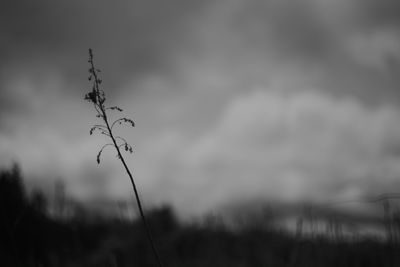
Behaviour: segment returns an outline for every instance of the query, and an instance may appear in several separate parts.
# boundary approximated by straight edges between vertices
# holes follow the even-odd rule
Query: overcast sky
[[[64,179],[69,195],[82,199],[102,196],[122,198],[130,193],[129,180],[112,150],[105,151],[100,166],[96,162],[96,153],[106,139],[89,135],[90,126],[97,122],[92,106],[83,100],[83,95],[91,89],[88,79],[88,47],[94,50],[95,62],[100,69],[108,103],[124,108],[124,113],[136,122],[136,128],[121,129],[119,133],[127,138],[134,147],[134,154],[126,156],[146,203],[170,202],[182,213],[193,214],[205,212],[228,203],[264,198],[288,202],[303,200],[326,201],[400,191],[400,4],[399,0],[206,0],[198,1],[180,0],[92,1],[70,0],[2,0],[0,8],[0,166],[9,166],[12,161],[19,162],[29,185],[51,189],[57,179]]]

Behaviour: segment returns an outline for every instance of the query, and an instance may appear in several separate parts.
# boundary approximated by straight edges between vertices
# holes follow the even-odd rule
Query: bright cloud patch
[[[352,99],[337,99],[313,92],[294,95],[285,95],[263,91],[259,91],[237,97],[226,107],[217,126],[199,139],[170,149],[161,160],[169,162],[167,174],[160,170],[160,179],[163,189],[159,197],[171,200],[182,210],[192,213],[201,212],[230,202],[256,198],[274,199],[282,201],[294,201],[303,200],[326,201],[344,198],[350,198],[390,191],[394,191],[399,184],[396,180],[399,175],[400,114],[398,110],[387,106],[379,108],[368,107]]]

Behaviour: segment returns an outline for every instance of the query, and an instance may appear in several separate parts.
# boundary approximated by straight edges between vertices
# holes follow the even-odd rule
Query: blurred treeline
[[[351,239],[342,237],[338,227],[333,227],[333,233],[324,235],[302,235],[299,231],[292,233],[275,228],[266,218],[265,224],[259,220],[255,223],[242,223],[240,228],[232,228],[222,222],[218,216],[209,216],[200,222],[184,223],[179,222],[170,207],[162,207],[147,212],[148,218],[158,250],[165,266],[275,266],[319,266],[323,267],[338,266],[342,267],[349,266],[400,266],[400,247],[396,239],[381,240],[359,236]],[[19,169],[15,164],[11,169],[0,171],[0,266],[126,266],[155,266],[155,262],[140,221],[113,217],[97,217],[85,214],[83,210],[78,210],[71,216],[59,216],[49,211],[46,197],[40,192],[27,193]]]

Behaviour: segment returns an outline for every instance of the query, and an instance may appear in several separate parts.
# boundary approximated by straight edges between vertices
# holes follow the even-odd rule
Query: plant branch
[[[146,234],[159,267],[163,266],[152,237],[151,231],[146,219],[139,193],[131,172],[121,152],[120,147],[125,145],[125,149],[132,153],[132,148],[125,139],[119,136],[114,136],[112,129],[114,125],[118,122],[121,124],[123,122],[128,123],[134,126],[133,120],[126,118],[119,118],[110,125],[106,111],[108,109],[122,111],[119,107],[105,107],[104,103],[106,99],[104,91],[100,89],[101,80],[99,79],[97,74],[101,70],[96,69],[94,65],[92,49],[89,49],[89,61],[90,65],[89,74],[90,72],[89,80],[93,80],[93,84],[92,91],[85,95],[85,99],[93,103],[98,114],[97,116],[102,118],[105,125],[96,125],[92,127],[91,132],[96,128],[101,129],[101,133],[111,137],[112,143],[105,144],[100,150],[97,157],[97,162],[100,163],[100,156],[104,148],[108,146],[114,146],[117,152],[117,155],[125,169],[129,177],[138,207],[141,219],[146,231]],[[123,144],[118,145],[117,141],[118,139],[122,140]]]
[[[123,138],[119,136],[115,136],[116,141],[118,139],[119,139],[123,142],[124,142],[125,145],[127,143],[126,139]]]
[[[133,121],[129,119],[125,118],[120,118],[116,120],[112,123],[111,128],[112,130],[113,128],[118,121],[119,123],[120,125],[123,122],[131,124],[132,127],[136,126],[135,125]]]

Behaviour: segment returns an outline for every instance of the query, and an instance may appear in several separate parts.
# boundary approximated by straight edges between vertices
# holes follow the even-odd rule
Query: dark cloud
[[[363,8],[363,21],[369,26],[381,25],[382,26],[400,26],[400,5],[399,1],[393,0],[369,0],[365,1],[361,0],[357,0],[358,4]]]
[[[120,84],[128,76],[142,74],[149,71],[155,72],[169,69],[169,54],[180,47],[180,43],[184,43],[184,34],[187,30],[189,19],[194,17],[201,9],[205,2],[200,3],[192,1],[121,1],[117,3],[109,1],[54,1],[41,0],[37,1],[3,1],[0,9],[2,62],[0,68],[4,72],[11,62],[22,66],[26,64],[32,66],[39,64],[47,64],[55,68],[59,68],[62,73],[80,84],[85,76],[87,53],[89,47],[93,48],[96,53],[96,58],[100,67],[107,70],[107,80],[110,85]]]
[[[271,0],[267,1],[254,0],[248,1],[164,1],[150,0],[109,2],[105,0],[95,1],[54,1],[46,0],[32,1],[23,0],[19,1],[3,1],[0,11],[1,43],[1,54],[0,73],[8,76],[12,65],[15,72],[42,66],[58,70],[77,91],[86,87],[87,48],[94,47],[97,65],[103,69],[105,86],[112,88],[108,94],[118,94],[122,85],[136,78],[142,78],[147,74],[182,76],[182,71],[177,63],[183,60],[191,63],[204,62],[206,68],[215,67],[229,73],[239,83],[248,80],[265,82],[265,76],[270,74],[272,65],[300,65],[299,67],[322,69],[336,80],[343,80],[344,93],[356,91],[372,82],[375,87],[382,85],[379,90],[369,89],[373,98],[384,89],[393,93],[398,81],[399,66],[395,57],[390,56],[387,73],[393,81],[388,83],[386,77],[381,78],[379,73],[363,70],[366,66],[354,65],[350,55],[346,55],[342,44],[349,35],[391,28],[398,29],[398,2],[393,0],[380,1],[374,0],[339,1],[335,2],[312,0],[300,2]],[[365,83],[353,84],[359,78],[341,77],[343,68],[350,72],[361,72]]]

